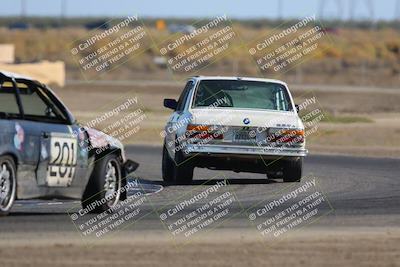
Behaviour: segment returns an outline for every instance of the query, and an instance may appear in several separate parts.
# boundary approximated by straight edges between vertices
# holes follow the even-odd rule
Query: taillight
[[[270,131],[268,134],[267,139],[269,142],[284,143],[303,143],[304,141],[304,130],[296,129],[278,129],[275,131]]]
[[[199,139],[207,139],[211,140],[215,139],[219,140],[223,139],[223,132],[219,130],[217,126],[203,125],[194,125],[190,124],[187,126],[186,133],[186,137],[190,138]]]
[[[192,131],[197,132],[208,131],[210,128],[210,126],[206,125],[197,125],[189,124],[187,127],[187,131]]]

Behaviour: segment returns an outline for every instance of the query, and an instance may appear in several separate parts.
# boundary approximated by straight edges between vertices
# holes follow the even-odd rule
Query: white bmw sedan
[[[162,135],[165,136],[163,151],[162,172],[164,181],[171,183],[183,184],[190,183],[193,178],[193,171],[195,167],[241,172],[266,173],[267,178],[276,179],[282,178],[284,182],[293,182],[300,181],[302,173],[302,158],[308,154],[305,145],[304,125],[298,115],[296,106],[286,84],[282,81],[256,78],[195,76],[189,79],[178,101],[171,99],[164,99],[164,106],[173,110]]]

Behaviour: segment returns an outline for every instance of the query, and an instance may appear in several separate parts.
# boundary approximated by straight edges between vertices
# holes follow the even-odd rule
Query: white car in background
[[[193,176],[193,171],[195,167],[242,172],[264,173],[269,178],[282,178],[284,182],[291,182],[300,181],[302,174],[302,159],[308,153],[305,147],[304,127],[287,86],[284,82],[276,80],[254,78],[197,76],[189,79],[178,101],[171,99],[164,99],[164,106],[174,110],[167,123],[164,134],[165,138],[163,150],[162,173],[164,181],[171,183],[183,184],[192,182]]]

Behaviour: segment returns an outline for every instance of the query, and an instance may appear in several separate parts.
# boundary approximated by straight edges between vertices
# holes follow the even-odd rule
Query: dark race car
[[[92,212],[103,212],[115,206],[119,200],[125,199],[127,194],[127,181],[126,176],[137,168],[138,164],[126,158],[123,146],[118,140],[99,131],[79,125],[71,113],[47,86],[29,78],[14,74],[0,71],[0,215],[7,215],[16,199],[82,199],[82,206]]]

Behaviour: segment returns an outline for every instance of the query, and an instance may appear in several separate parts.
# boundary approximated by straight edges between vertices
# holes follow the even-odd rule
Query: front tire
[[[299,158],[295,159],[291,159],[285,160],[284,164],[283,165],[283,181],[286,182],[300,182],[302,175],[302,158]]]
[[[174,167],[175,163],[174,162],[170,157],[169,155],[166,147],[164,143],[163,149],[162,160],[162,176],[163,180],[167,183],[171,183],[174,182],[174,177],[173,173],[174,171]]]
[[[109,154],[98,160],[94,168],[91,176],[83,196],[82,203],[83,208],[88,209],[90,213],[100,213],[108,210],[117,204],[121,197],[121,188],[122,184],[121,177],[121,169],[118,157],[114,154]]]
[[[0,216],[4,216],[8,215],[11,209],[15,199],[16,193],[16,181],[17,183],[16,174],[16,166],[14,161],[12,157],[8,156],[1,156],[0,159]]]

